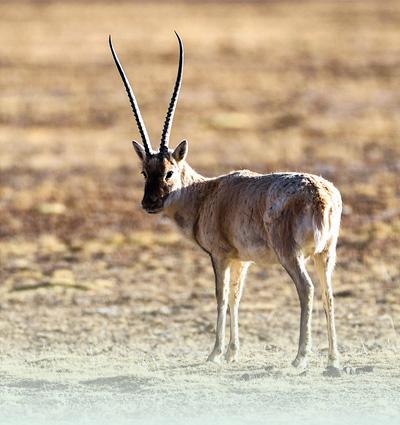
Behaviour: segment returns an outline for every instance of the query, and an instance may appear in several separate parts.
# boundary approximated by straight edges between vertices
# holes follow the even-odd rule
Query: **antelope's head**
[[[183,141],[173,150],[169,149],[169,139],[174,115],[181,86],[182,81],[184,57],[184,50],[182,41],[177,33],[175,32],[178,39],[180,51],[179,63],[177,77],[167,112],[162,133],[160,145],[157,152],[152,149],[151,143],[135,97],[132,88],[115,51],[112,44],[111,35],[109,38],[109,43],[114,60],[125,87],[142,141],[142,144],[135,141],[132,142],[136,153],[140,160],[142,165],[142,173],[145,179],[144,195],[142,202],[142,206],[145,211],[149,213],[158,213],[163,210],[165,202],[170,194],[174,191],[180,189],[182,185],[182,174],[188,147],[187,141]]]

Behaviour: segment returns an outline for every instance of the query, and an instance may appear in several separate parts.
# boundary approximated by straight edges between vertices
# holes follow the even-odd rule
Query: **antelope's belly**
[[[252,232],[248,233],[245,232],[239,236],[234,238],[233,242],[238,258],[242,261],[266,262],[270,262],[272,263],[277,261],[276,255],[274,251],[269,247],[268,242],[262,235],[258,235]]]

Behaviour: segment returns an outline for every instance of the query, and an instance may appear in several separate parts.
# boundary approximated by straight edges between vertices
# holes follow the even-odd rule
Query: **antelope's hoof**
[[[228,348],[227,352],[226,353],[225,358],[227,362],[236,362],[238,359],[238,352],[237,350],[233,350]]]
[[[217,364],[221,363],[223,356],[222,350],[216,350],[214,349],[207,359],[207,362],[212,362]]]
[[[341,375],[341,371],[339,368],[331,366],[328,366],[326,370],[323,372],[323,376],[330,377],[340,377]]]
[[[298,355],[292,363],[292,366],[299,369],[306,369],[307,367],[308,361],[307,356],[303,355]]]
[[[340,369],[340,362],[338,358],[329,358],[328,360],[327,369],[329,368],[333,368]]]

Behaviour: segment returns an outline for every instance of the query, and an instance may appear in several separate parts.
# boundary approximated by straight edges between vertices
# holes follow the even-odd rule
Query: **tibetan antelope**
[[[159,149],[154,152],[132,89],[113,47],[110,35],[109,43],[113,58],[127,92],[143,145],[133,141],[133,146],[140,160],[145,181],[142,207],[148,214],[162,213],[174,221],[183,232],[200,246],[210,256],[215,276],[215,285],[217,304],[216,338],[214,348],[208,357],[209,361],[219,362],[224,354],[226,320],[228,307],[230,314],[230,340],[225,357],[227,361],[236,361],[239,349],[238,312],[247,270],[251,262],[267,262],[276,260],[285,268],[295,285],[301,306],[299,343],[297,355],[292,364],[297,367],[305,367],[311,347],[311,321],[314,287],[305,266],[307,259],[312,258],[321,282],[329,345],[328,366],[332,368],[340,367],[335,330],[333,297],[331,280],[335,262],[336,247],[339,231],[342,206],[340,193],[333,184],[319,176],[303,173],[286,172],[261,175],[247,170],[236,171],[213,178],[204,177],[191,168],[186,160],[189,145],[185,139],[174,150],[169,148],[170,132],[182,81],[184,57],[184,47],[177,33],[180,53],[177,77],[163,127]]]

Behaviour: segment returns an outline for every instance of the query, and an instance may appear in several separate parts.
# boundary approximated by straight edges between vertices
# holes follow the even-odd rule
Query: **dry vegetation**
[[[177,416],[173,406],[180,406],[181,418],[196,411],[200,416],[222,404],[232,423],[250,406],[256,410],[250,416],[254,422],[264,411],[285,423],[301,401],[306,419],[315,404],[329,417],[332,402],[342,414],[369,415],[370,420],[398,421],[400,293],[399,280],[400,192],[400,5],[397,1],[357,1],[341,2],[190,3],[146,2],[0,2],[0,239],[0,380],[2,415],[29,415],[40,424],[49,406],[53,424],[66,416],[78,421],[96,414],[107,423],[107,414],[118,412],[120,423],[134,415],[149,424],[148,412]],[[372,366],[373,373],[341,378],[335,385],[321,377],[326,347],[325,323],[319,298],[315,304],[315,354],[311,372],[301,378],[288,366],[297,346],[298,308],[294,287],[277,266],[255,265],[250,274],[242,308],[241,329],[243,349],[242,363],[218,368],[201,363],[211,347],[214,321],[213,283],[209,260],[166,223],[139,210],[143,182],[129,141],[138,136],[122,86],[113,65],[106,41],[110,32],[130,77],[153,140],[157,143],[176,71],[177,45],[172,31],[177,28],[184,40],[187,54],[184,85],[172,135],[173,145],[185,137],[190,141],[189,162],[206,176],[248,167],[256,171],[299,170],[317,173],[333,181],[343,193],[345,207],[335,283],[339,341],[345,364],[355,367]],[[111,397],[117,407],[108,411],[101,405]]]

